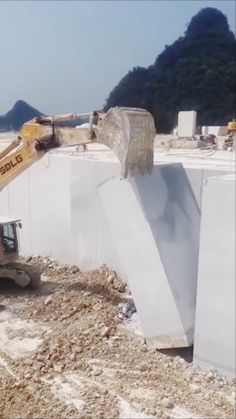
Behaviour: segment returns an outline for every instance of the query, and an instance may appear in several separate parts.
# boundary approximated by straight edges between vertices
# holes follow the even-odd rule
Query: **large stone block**
[[[235,175],[228,175],[208,178],[204,185],[203,191],[201,229],[197,294],[196,317],[194,345],[194,362],[203,366],[216,369],[230,376],[235,376]]]
[[[196,131],[196,111],[180,111],[178,114],[178,136],[181,137],[192,137],[195,135]]]
[[[127,278],[140,318],[146,340],[149,346],[161,348],[188,346],[193,343],[198,257],[200,214],[200,210],[182,164],[169,164],[155,166],[152,176],[138,177],[124,181],[115,176],[98,186],[99,191],[117,252]]]

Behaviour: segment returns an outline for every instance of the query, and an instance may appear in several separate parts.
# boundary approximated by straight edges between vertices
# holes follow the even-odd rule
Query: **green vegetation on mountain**
[[[227,19],[220,11],[214,8],[205,8],[193,17],[187,28],[186,33],[171,45],[165,47],[164,51],[158,56],[154,64],[147,68],[136,67],[126,75],[112,91],[107,99],[104,109],[116,106],[128,106],[144,108],[151,112],[155,120],[156,127],[158,132],[168,132],[176,126],[178,110],[197,110],[198,125],[225,125],[235,116],[236,100],[236,42],[234,34],[230,31]]]

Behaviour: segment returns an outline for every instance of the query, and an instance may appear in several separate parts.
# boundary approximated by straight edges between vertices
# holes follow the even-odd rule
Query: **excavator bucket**
[[[125,178],[129,174],[141,173],[139,174],[151,173],[153,166],[153,154],[155,131],[154,121],[150,113],[145,110],[136,108],[115,107],[108,110],[101,121],[98,125],[98,130],[95,141],[104,144],[114,151],[120,161],[122,169],[122,176]]]
[[[142,173],[140,174],[151,173],[153,165],[153,150],[155,134],[155,130],[154,121],[150,113],[143,109],[123,107],[115,107],[109,109],[106,113],[100,112],[94,112],[91,114],[75,114],[59,115],[52,117],[43,116],[30,121],[23,126],[20,133],[25,140],[37,139],[37,150],[43,150],[48,151],[55,147],[64,147],[95,142],[101,143],[109,147],[117,156],[121,164],[122,172],[122,176],[127,178],[128,174]],[[60,123],[64,123],[75,120],[83,115],[89,117],[89,127],[78,129],[71,126],[61,126]]]

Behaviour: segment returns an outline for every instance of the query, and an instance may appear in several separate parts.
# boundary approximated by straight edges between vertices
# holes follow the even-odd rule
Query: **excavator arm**
[[[43,156],[44,153],[39,152],[35,149],[34,142],[22,140],[23,139],[18,135],[17,139],[12,142],[0,155],[0,191],[17,176],[29,167],[36,161]]]
[[[19,175],[53,148],[79,145],[94,142],[102,143],[112,149],[119,159],[124,177],[138,171],[142,173],[151,172],[153,164],[153,146],[155,134],[154,122],[152,117],[146,110],[131,108],[117,108],[110,109],[107,113],[97,112],[90,114],[77,115],[73,114],[50,117],[43,116],[32,120],[24,124],[17,138],[0,153],[0,191]],[[14,248],[6,247],[5,240],[12,240],[12,237],[4,237],[4,230],[7,225],[7,232],[11,227],[15,232],[16,226],[16,220],[10,220],[0,219],[0,278],[9,278],[22,287],[30,286],[38,286],[40,282],[40,271],[29,264],[18,260],[17,235],[11,243],[15,243]],[[89,116],[89,124],[85,128],[83,125],[78,128],[71,126],[71,122],[75,122],[82,116]]]
[[[108,110],[108,113],[98,112],[94,112],[90,114],[76,114],[60,115],[52,117],[48,116],[44,116],[36,118],[24,124],[16,140],[0,154],[0,190],[2,189],[16,177],[38,160],[46,153],[54,148],[72,146],[94,142],[101,143],[107,146],[114,151],[121,164],[122,172],[122,176],[126,177],[137,172],[143,174],[147,172],[151,173],[153,165],[153,149],[155,133],[154,121],[151,115],[144,109],[116,107]],[[84,116],[89,117],[89,126],[85,128],[78,128],[64,125],[69,122],[74,121]]]

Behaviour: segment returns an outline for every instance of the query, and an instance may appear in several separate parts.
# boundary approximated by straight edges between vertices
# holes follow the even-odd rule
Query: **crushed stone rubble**
[[[235,380],[230,380],[211,370],[205,370],[185,361],[182,357],[167,355],[154,350],[149,350],[146,345],[139,343],[131,336],[122,334],[117,326],[123,319],[131,318],[136,309],[128,288],[115,273],[105,265],[91,272],[81,272],[77,266],[61,265],[48,257],[30,256],[25,261],[40,268],[43,274],[41,287],[36,290],[20,290],[11,294],[11,290],[0,294],[0,312],[9,311],[21,319],[33,322],[42,341],[36,350],[17,357],[0,348],[0,418],[105,418],[139,417],[144,418],[163,418],[181,417],[174,413],[179,409],[189,412],[190,417],[234,419],[235,415]],[[33,330],[19,329],[20,339],[28,339]],[[9,329],[9,339],[15,339],[11,334]]]

